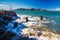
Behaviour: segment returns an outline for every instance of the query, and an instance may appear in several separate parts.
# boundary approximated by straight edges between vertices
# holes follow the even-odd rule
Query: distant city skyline
[[[44,9],[49,10],[59,11],[60,9],[60,0],[0,0],[0,9],[7,9],[5,10],[10,9],[11,5],[13,9],[22,8],[40,8]]]

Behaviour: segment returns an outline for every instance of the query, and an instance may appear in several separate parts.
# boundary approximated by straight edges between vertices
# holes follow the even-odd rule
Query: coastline
[[[5,27],[6,30],[5,31],[6,31],[6,34],[2,35],[4,37],[4,35],[6,35],[8,33],[9,34],[9,32],[13,33],[19,36],[21,35],[25,36],[25,37],[28,36],[29,38],[35,38],[39,40],[52,40],[52,39],[55,40],[55,38],[58,40],[60,39],[60,35],[57,32],[55,32],[55,30],[51,30],[51,29],[49,29],[48,27],[52,27],[53,25],[52,24],[54,23],[50,19],[45,18],[42,16],[41,17],[36,17],[36,16],[29,16],[29,15],[19,15],[19,14],[16,14],[17,16],[11,16],[12,19],[10,19],[11,21],[8,21],[8,18],[7,21],[8,21],[8,24]],[[18,37],[16,36],[12,38],[12,40],[15,39],[17,40],[16,37],[19,39],[20,37]],[[10,17],[7,16],[9,19]],[[4,22],[6,21],[4,20]],[[14,19],[12,20],[12,19]],[[28,20],[26,21],[26,20]],[[21,36],[23,38],[22,36]],[[14,13],[15,14],[15,13]],[[5,16],[4,16],[5,17]],[[50,25],[50,26],[49,25]],[[11,35],[12,36],[12,35]],[[54,37],[53,37],[54,36]]]
[[[31,28],[32,29],[37,29],[38,30],[42,32],[42,33],[41,37],[44,38],[45,37],[50,40],[53,40],[51,39],[56,40],[56,39],[59,40],[60,38],[60,34],[55,31],[56,30],[51,30],[43,26],[46,26],[44,25],[41,27],[40,27],[36,26],[38,27],[34,26],[36,27],[30,25],[29,23],[25,24],[25,23],[22,24],[27,25],[29,24],[29,27],[26,28],[26,31],[28,29],[29,30],[30,26]],[[20,17],[23,18],[23,17],[34,18],[38,18],[39,20],[39,17],[34,17],[26,15],[20,15],[16,14]],[[24,27],[23,32],[25,29]],[[40,40],[39,36],[38,39]],[[30,32],[34,33],[32,31]],[[45,18],[44,20],[46,20]],[[41,26],[41,24],[39,25]],[[23,33],[25,33],[24,31]],[[19,21],[18,20],[18,22],[19,22]],[[35,23],[35,25],[36,25],[36,24]],[[35,28],[32,28],[33,27]],[[34,30],[34,31],[35,31],[36,30]],[[31,36],[30,37],[31,39]],[[35,36],[34,35],[34,37],[35,37]],[[54,37],[53,38],[53,36],[54,36]],[[36,38],[37,38],[37,37],[36,36]],[[43,40],[43,39],[42,38],[42,40]],[[27,31],[27,32],[28,32],[28,31]]]
[[[27,17],[31,20],[40,20],[40,17],[38,17],[27,15],[23,15],[17,14],[17,16],[23,18]],[[54,33],[55,33],[60,34],[60,33],[58,33],[54,30],[52,30],[48,28],[50,30]],[[46,19],[46,17],[45,19],[44,17],[44,21],[41,21],[43,24]],[[50,23],[48,22],[46,21],[46,23]],[[45,26],[47,25],[42,24]],[[47,19],[47,20],[51,21],[48,19]],[[19,22],[18,19],[17,21]],[[47,28],[46,26],[45,28]],[[20,18],[20,20],[21,20],[21,19]],[[56,32],[54,32],[54,31],[55,31]]]

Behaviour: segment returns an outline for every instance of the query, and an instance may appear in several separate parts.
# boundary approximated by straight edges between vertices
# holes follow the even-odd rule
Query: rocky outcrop
[[[11,16],[17,16],[15,12],[13,11],[9,11],[3,10],[2,9],[1,14],[3,14]]]

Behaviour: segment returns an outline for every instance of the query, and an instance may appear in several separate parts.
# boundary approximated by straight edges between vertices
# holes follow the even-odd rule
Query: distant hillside
[[[44,9],[32,8],[19,8],[14,10],[26,10],[35,11],[33,10],[40,11],[48,11]]]

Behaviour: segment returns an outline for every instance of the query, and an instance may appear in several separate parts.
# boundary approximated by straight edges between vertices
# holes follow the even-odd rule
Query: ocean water
[[[49,12],[47,11],[36,11],[35,9],[35,11],[23,10],[24,11],[20,10],[14,10],[17,14],[22,15],[27,15],[39,17],[41,16],[46,17],[49,19],[54,21],[55,22],[56,22],[55,26],[57,30],[60,30],[60,12],[58,11],[52,12],[54,11]]]

